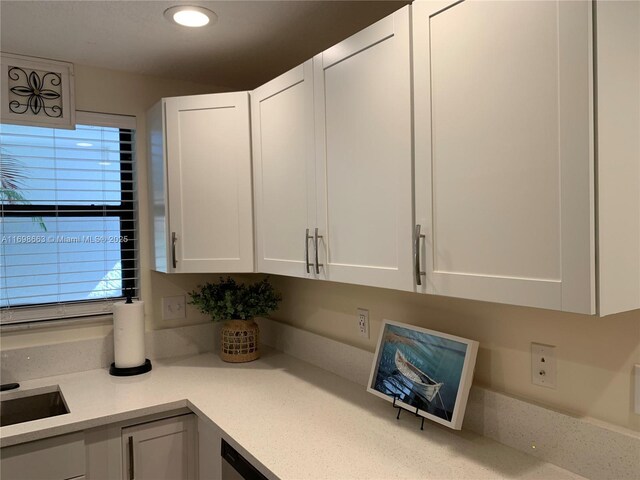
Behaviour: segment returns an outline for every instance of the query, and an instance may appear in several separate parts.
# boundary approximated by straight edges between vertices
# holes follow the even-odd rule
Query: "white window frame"
[[[70,323],[83,322],[90,320],[100,321],[110,319],[113,311],[113,304],[119,299],[107,299],[82,302],[63,302],[56,304],[12,307],[0,309],[0,328],[13,327],[34,328],[36,321],[44,326],[62,326]],[[76,111],[75,119],[77,124],[118,128],[134,130],[137,137],[137,122],[135,116],[120,115],[82,111]],[[140,270],[139,259],[139,222],[136,222],[136,238],[138,245],[138,251],[136,257],[138,273]],[[136,218],[138,218],[139,204],[137,199],[134,203]],[[134,168],[134,183],[137,191],[137,177]],[[140,293],[140,280],[137,281],[136,290]],[[137,165],[137,152],[133,150],[134,158]],[[57,128],[53,126],[47,128]]]

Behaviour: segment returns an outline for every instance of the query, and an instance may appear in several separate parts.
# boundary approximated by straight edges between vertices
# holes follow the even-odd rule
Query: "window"
[[[2,324],[110,313],[113,300],[124,296],[128,288],[137,297],[138,264],[137,247],[137,204],[134,151],[135,139],[135,118],[78,112],[76,130],[1,124],[0,129],[0,320]]]

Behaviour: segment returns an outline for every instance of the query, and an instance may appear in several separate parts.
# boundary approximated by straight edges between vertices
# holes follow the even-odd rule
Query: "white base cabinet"
[[[112,480],[116,479],[129,480],[196,480],[198,476],[198,445],[197,416],[191,413],[182,413],[187,409],[173,412],[173,416],[166,418],[167,413],[154,415],[84,431],[87,464],[86,477],[90,480]]]
[[[225,480],[222,475],[221,441],[223,433],[215,424],[199,418],[185,408],[175,411],[156,414],[82,431],[0,449],[0,475],[3,480],[174,480]]]
[[[122,429],[122,455],[125,460],[123,466],[122,478],[132,480],[194,480],[198,478],[197,471],[197,444],[196,417],[192,414],[182,416],[129,427]]]
[[[213,424],[198,417],[197,419],[198,439],[198,467],[200,480],[228,480],[222,478],[222,459],[220,449],[220,445],[223,431]]]
[[[254,268],[250,129],[249,118],[249,99],[247,91],[230,93],[165,98],[147,113],[150,191],[153,216],[154,250],[154,269],[166,273],[252,272]]]
[[[83,431],[71,434],[64,435],[13,446],[0,449],[0,477],[4,480],[77,480],[84,479],[86,470],[85,463],[85,444]]]

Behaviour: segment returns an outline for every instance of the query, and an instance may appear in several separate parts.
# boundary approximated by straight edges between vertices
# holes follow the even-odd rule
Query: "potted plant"
[[[197,307],[201,312],[211,316],[213,321],[224,321],[221,331],[221,348],[220,355],[223,360],[229,362],[247,362],[259,358],[258,340],[259,330],[254,318],[258,316],[267,316],[273,311],[277,309],[281,296],[273,287],[267,278],[259,282],[247,285],[237,282],[230,277],[224,278],[220,277],[220,281],[216,283],[207,283],[198,287],[195,291],[189,293],[191,299],[189,303]]]

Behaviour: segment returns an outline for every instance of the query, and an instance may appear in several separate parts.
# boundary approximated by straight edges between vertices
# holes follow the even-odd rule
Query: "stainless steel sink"
[[[54,386],[55,390],[45,391],[41,389],[31,392],[12,392],[11,397],[3,395],[0,401],[0,426],[6,426],[70,413],[59,389]]]

